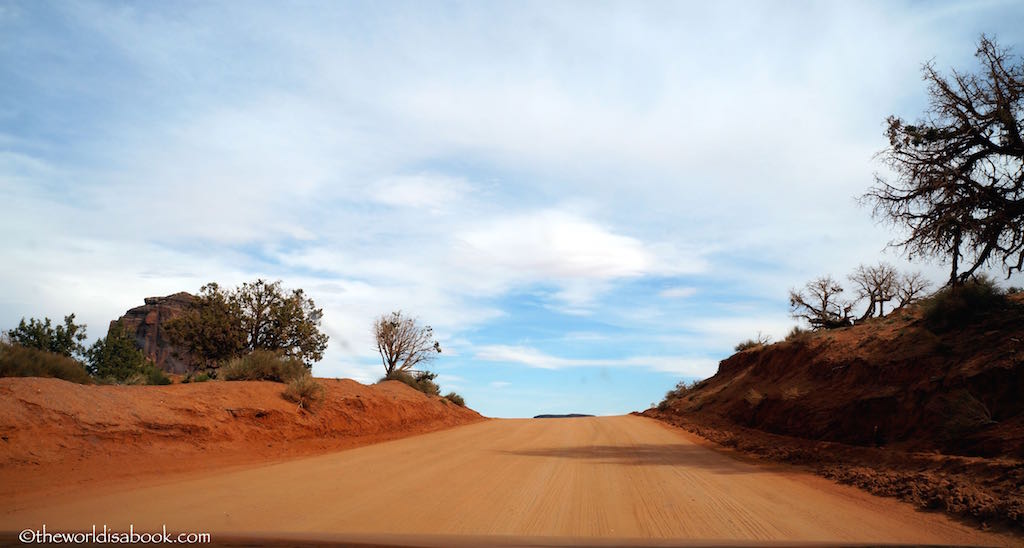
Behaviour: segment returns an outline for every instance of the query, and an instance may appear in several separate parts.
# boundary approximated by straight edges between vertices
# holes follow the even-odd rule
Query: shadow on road
[[[504,454],[533,457],[568,458],[593,461],[597,463],[605,463],[629,465],[654,465],[679,466],[699,468],[722,474],[742,474],[761,473],[769,470],[737,461],[726,456],[695,445],[683,444],[640,444],[628,446],[589,445],[514,451],[499,451]]]

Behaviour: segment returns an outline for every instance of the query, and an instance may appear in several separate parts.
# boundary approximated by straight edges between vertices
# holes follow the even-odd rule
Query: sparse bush
[[[172,383],[171,379],[160,369],[152,365],[150,365],[145,371],[146,384],[151,385],[167,385]]]
[[[680,380],[677,384],[674,389],[667,392],[664,398],[657,406],[658,410],[663,411],[668,410],[673,402],[684,397],[690,392],[696,389],[703,381],[694,380],[688,383],[684,380]]]
[[[445,395],[442,401],[446,400],[451,402],[461,407],[465,407],[465,402],[463,397],[458,394],[454,392],[450,392]]]
[[[261,350],[256,350],[244,356],[231,360],[221,368],[219,376],[228,381],[249,380],[267,380],[277,382],[289,382],[309,374],[309,368],[298,358],[288,357],[273,351]]]
[[[771,341],[771,337],[759,333],[756,339],[748,339],[736,345],[735,350],[736,352],[740,352],[751,349],[760,347],[769,344]]]
[[[322,400],[325,394],[325,388],[310,375],[307,374],[302,376],[291,379],[287,384],[286,389],[282,392],[282,396],[287,400],[298,404],[301,409],[310,410]]]
[[[30,348],[4,341],[0,341],[0,377],[45,377],[61,379],[81,384],[88,384],[93,382],[83,364],[67,356],[34,348]]]
[[[414,375],[407,371],[401,370],[396,370],[381,379],[381,381],[394,380],[404,383],[411,387],[428,395],[432,395],[436,396],[440,394],[440,388],[434,381],[438,374],[427,371],[419,371]]]
[[[763,343],[756,341],[752,339],[748,339],[739,343],[735,347],[735,351],[740,352],[759,347],[763,346]]]
[[[785,340],[790,342],[804,340],[809,336],[811,332],[797,325],[792,328],[785,338]]]
[[[216,374],[214,369],[214,372],[205,371],[198,374],[194,372],[189,373],[181,382],[184,384],[193,383],[199,383],[211,381],[216,379]]]
[[[952,285],[943,288],[924,301],[923,305],[925,325],[931,329],[946,329],[966,325],[983,313],[999,308],[1006,304],[1005,293],[988,277],[980,276],[971,279],[961,285]]]
[[[99,384],[108,385],[167,385],[173,382],[162,370],[151,364],[147,364],[146,366],[139,370],[132,372],[121,378],[115,378],[111,376],[101,377],[94,377],[94,381]]]

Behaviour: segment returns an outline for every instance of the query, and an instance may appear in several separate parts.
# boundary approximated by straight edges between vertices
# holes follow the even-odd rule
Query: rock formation
[[[169,373],[183,374],[191,371],[191,360],[186,352],[176,347],[169,339],[165,330],[166,323],[180,316],[192,306],[196,298],[187,292],[180,292],[169,296],[145,298],[145,305],[130,309],[115,322],[121,322],[127,332],[134,335],[137,345],[149,359],[153,361],[158,367]]]

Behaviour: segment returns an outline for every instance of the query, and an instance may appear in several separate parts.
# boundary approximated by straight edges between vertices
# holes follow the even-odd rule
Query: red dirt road
[[[47,525],[48,530],[86,530],[94,525],[156,531],[165,523],[170,530],[211,531],[215,540],[237,534],[303,534],[365,540],[375,535],[444,535],[467,535],[474,540],[549,537],[565,539],[621,539],[623,544],[642,539],[682,539],[731,542],[766,541],[1019,545],[1021,539],[977,530],[934,513],[921,513],[903,503],[877,497],[793,469],[767,467],[737,460],[687,433],[641,416],[535,420],[492,420],[380,444],[269,465],[182,478],[153,478],[133,486],[97,486],[86,494],[81,491],[5,501],[0,516],[0,530],[15,531]]]

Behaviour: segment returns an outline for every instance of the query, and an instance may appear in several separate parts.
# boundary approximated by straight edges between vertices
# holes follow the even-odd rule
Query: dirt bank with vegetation
[[[678,387],[658,406],[642,413],[762,458],[805,465],[830,478],[860,486],[873,493],[898,497],[924,508],[939,509],[986,524],[1005,524],[1024,529],[1024,380],[1024,295],[1017,294],[986,307],[955,308],[929,301],[853,327],[797,334],[777,344],[755,346],[723,360],[716,375],[695,385]]]
[[[211,382],[154,386],[83,385],[50,378],[0,378],[0,497],[39,496],[49,490],[62,490],[155,475],[203,474],[215,469],[295,458],[428,432],[484,420],[478,413],[438,397],[426,395],[399,382],[390,381],[368,386],[348,379],[316,379],[326,390],[312,413],[281,397],[285,384],[263,381]]]

